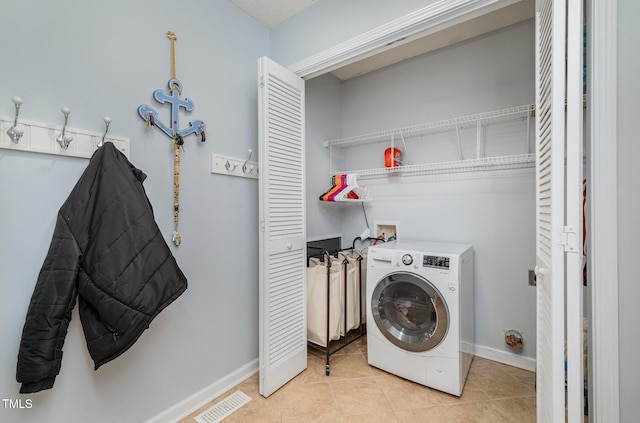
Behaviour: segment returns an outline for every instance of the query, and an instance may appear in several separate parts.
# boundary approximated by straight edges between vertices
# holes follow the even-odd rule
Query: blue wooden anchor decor
[[[179,129],[179,116],[180,108],[184,108],[187,111],[192,111],[195,106],[192,100],[186,98],[181,100],[182,85],[179,80],[173,78],[167,83],[170,89],[168,94],[159,89],[153,92],[153,96],[156,101],[161,104],[168,103],[171,105],[171,122],[169,126],[165,125],[158,117],[158,112],[151,106],[144,104],[138,107],[138,113],[142,119],[150,125],[154,125],[163,131],[169,137],[175,140],[181,140],[188,135],[194,133],[198,136],[201,142],[205,142],[205,135],[204,131],[206,127],[205,123],[201,120],[189,121],[189,127],[184,129]]]
[[[180,168],[180,150],[184,148],[184,137],[192,133],[196,134],[201,142],[205,142],[205,126],[204,122],[200,120],[196,120],[189,122],[189,127],[184,129],[180,129],[179,120],[180,109],[182,108],[189,112],[194,109],[194,102],[187,98],[183,99],[179,98],[182,93],[182,85],[176,77],[175,62],[175,43],[178,37],[171,30],[167,34],[171,41],[171,51],[172,71],[171,78],[168,83],[169,89],[168,94],[161,90],[154,91],[153,96],[156,101],[161,104],[168,103],[171,105],[171,121],[169,125],[164,124],[158,117],[158,113],[155,109],[148,105],[142,105],[138,107],[138,113],[142,119],[146,122],[148,128],[156,126],[174,141],[174,229],[172,240],[175,246],[179,246],[181,242],[181,236],[178,229],[180,207],[179,206]]]

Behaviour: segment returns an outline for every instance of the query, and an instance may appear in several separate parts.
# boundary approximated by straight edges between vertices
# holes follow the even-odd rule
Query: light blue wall
[[[436,0],[396,0],[392,1],[384,0],[321,0],[301,13],[276,26],[271,32],[271,57],[285,67],[374,29],[395,19],[409,14],[436,2]]]
[[[343,136],[347,136],[412,125],[505,108],[534,103],[534,59],[534,23],[530,20],[492,33],[405,61],[400,64],[345,81],[342,96],[343,106]]]
[[[482,354],[511,355],[504,341],[504,329],[516,329],[524,333],[526,344],[520,356],[535,359],[536,334],[535,289],[527,286],[527,270],[535,266],[535,193],[533,169],[479,175],[470,174],[424,177],[395,177],[361,180],[360,185],[369,187],[372,201],[366,208],[368,222],[390,220],[399,221],[400,238],[471,243],[475,250],[475,312],[476,344],[483,349]],[[531,20],[343,82],[341,86],[341,136],[349,136],[534,103],[534,24]],[[332,206],[342,213],[341,229],[347,246],[367,226],[361,206],[315,203],[309,204],[309,209]],[[516,153],[527,153],[526,143],[519,139]],[[308,155],[328,163],[328,152],[325,148],[323,155]],[[321,174],[308,174],[308,180],[329,174],[320,167]],[[491,137],[487,136],[487,153],[494,148]],[[321,141],[307,137],[308,148]],[[307,117],[308,126],[313,125],[314,115],[309,113]],[[312,200],[323,192],[309,192]],[[307,87],[315,87],[316,79],[307,82]],[[314,227],[314,220],[309,217],[309,227]],[[382,164],[383,150],[379,152]]]
[[[620,229],[618,234],[619,298],[620,382],[620,422],[636,421],[640,412],[640,403],[638,399],[640,392],[640,368],[637,357],[640,350],[640,341],[637,336],[628,336],[638,333],[638,308],[637,303],[640,296],[640,286],[638,279],[637,255],[640,232],[638,221],[640,214],[640,196],[638,192],[638,183],[640,176],[638,169],[638,160],[640,153],[637,124],[640,113],[640,106],[638,102],[640,66],[640,53],[638,45],[637,18],[640,14],[640,4],[633,0],[618,0],[618,76],[618,206],[619,210],[618,223]],[[595,140],[602,143],[607,140]]]
[[[334,204],[319,202],[319,196],[325,193],[332,186],[329,172],[329,165],[326,160],[327,150],[323,145],[323,140],[339,137],[341,132],[341,82],[330,73],[316,78],[306,83],[305,92],[306,105],[305,109],[306,123],[306,186],[307,194],[306,198],[307,216],[307,239],[325,238],[341,233],[342,219],[342,210]]]
[[[122,356],[94,372],[76,311],[67,334],[61,373],[53,389],[29,396],[18,395],[19,386],[15,381],[16,358],[24,319],[35,282],[51,239],[56,213],[86,166],[88,160],[0,150],[0,225],[4,240],[0,247],[0,332],[3,338],[0,353],[0,399],[32,399],[33,408],[18,410],[0,408],[0,422],[139,422],[158,414],[258,357],[257,309],[258,250],[257,181],[210,174],[211,152],[244,158],[249,147],[257,152],[257,58],[269,53],[269,31],[224,0],[192,0],[178,3],[165,0],[92,2],[69,0],[48,2],[25,0],[3,2],[0,17],[0,39],[4,40],[0,62],[0,115],[13,116],[12,96],[23,96],[22,119],[61,125],[63,104],[71,109],[69,126],[99,132],[105,128],[102,119],[107,114],[113,119],[110,134],[131,138],[131,161],[149,175],[145,186],[162,233],[170,241],[173,219],[173,158],[170,140],[158,131],[147,132],[135,109],[141,104],[155,105],[166,122],[169,110],[152,99],[153,90],[164,89],[171,75],[169,29],[177,34],[176,57],[178,79],[183,83],[183,95],[195,101],[195,110],[180,120],[203,119],[207,125],[207,142],[200,145],[189,135],[183,152],[180,193],[182,246],[172,249],[189,282],[189,290],[157,317],[135,345]]]

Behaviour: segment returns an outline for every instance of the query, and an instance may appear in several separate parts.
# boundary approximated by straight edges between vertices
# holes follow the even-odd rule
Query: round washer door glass
[[[418,352],[430,350],[440,344],[447,334],[449,319],[449,312],[445,301],[440,292],[426,279],[412,273],[398,272],[387,276],[376,285],[371,300],[372,313],[375,323],[385,337],[395,345],[407,351]]]

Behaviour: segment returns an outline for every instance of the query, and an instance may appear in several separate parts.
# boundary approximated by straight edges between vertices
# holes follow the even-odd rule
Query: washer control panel
[[[435,256],[425,255],[423,258],[423,267],[430,267],[444,269],[448,270],[450,266],[450,258],[448,257]]]

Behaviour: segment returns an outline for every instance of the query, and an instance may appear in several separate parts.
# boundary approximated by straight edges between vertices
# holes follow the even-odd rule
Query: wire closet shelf
[[[411,164],[388,168],[372,168],[347,171],[362,177],[400,173],[421,175],[518,169],[535,167],[535,156],[531,151],[530,129],[535,117],[535,105],[525,105],[516,107],[481,113],[399,128],[342,138],[331,140],[324,143],[330,150],[330,175],[348,172],[344,170],[335,170],[333,161],[336,152],[343,148],[386,142],[392,147],[399,144],[400,140],[405,140],[450,132],[458,133],[462,130],[476,128],[476,158],[431,163]],[[526,122],[526,134],[529,153],[500,156],[484,157],[485,142],[483,129],[489,126],[519,121]]]

